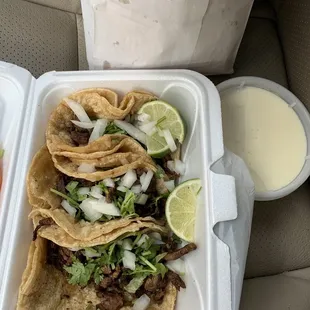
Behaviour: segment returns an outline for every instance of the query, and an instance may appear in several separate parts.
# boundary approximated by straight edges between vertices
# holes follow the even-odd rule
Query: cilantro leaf
[[[98,284],[103,280],[104,276],[103,277],[103,272],[100,266],[96,266],[96,267],[94,271],[94,275],[93,273],[94,280],[96,284],[96,285],[100,285]]]
[[[113,121],[109,123],[106,128],[104,134],[127,134],[126,131],[123,130],[117,126],[116,126],[114,122]]]
[[[126,291],[132,294],[135,294],[137,290],[141,287],[144,281],[148,275],[146,274],[141,274],[136,276],[123,288],[126,290]]]
[[[92,263],[85,265],[84,265],[80,262],[75,261],[70,267],[64,265],[64,269],[69,273],[69,280],[68,282],[73,285],[77,285],[86,286],[89,281],[94,270],[96,266],[96,265]]]
[[[120,207],[120,209],[122,217],[136,215],[135,210],[134,204],[136,197],[136,195],[131,191],[127,191],[125,197],[125,198]]]

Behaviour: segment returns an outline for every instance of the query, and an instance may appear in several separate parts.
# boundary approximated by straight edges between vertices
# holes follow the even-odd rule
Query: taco
[[[92,89],[86,89],[72,94],[67,98],[63,99],[51,115],[48,125],[46,134],[47,146],[51,154],[62,152],[81,153],[86,154],[101,151],[100,144],[93,143],[104,134],[109,134],[125,133],[125,131],[117,127],[112,120],[122,120],[127,116],[136,113],[144,103],[158,99],[155,95],[146,92],[138,91],[128,92],[119,104],[117,94],[110,90],[102,88],[94,88]]]
[[[182,248],[178,248],[179,241],[171,236],[162,235],[149,229],[136,232],[129,231],[108,243],[98,245],[73,248],[61,247],[49,240],[38,237],[31,245],[26,268],[23,275],[19,293],[17,309],[30,310],[68,309],[109,310],[146,309],[151,310],[174,310],[178,291],[186,286],[180,275],[171,268],[173,260],[178,260],[178,264],[173,265],[180,265],[180,258],[197,247],[193,244],[189,244]]]
[[[106,235],[118,228],[124,228],[130,224],[138,225],[139,229],[160,222],[164,217],[164,208],[167,194],[167,190],[164,185],[152,170],[148,168],[148,163],[144,160],[136,171],[133,163],[126,165],[121,165],[117,168],[121,177],[115,177],[115,168],[108,169],[102,172],[101,181],[89,182],[91,172],[74,175],[81,178],[72,177],[55,168],[55,166],[47,147],[42,147],[35,156],[28,173],[27,186],[29,201],[32,207],[29,217],[34,221],[37,228],[39,221],[47,223],[44,219],[49,218],[51,224],[44,228],[42,224],[37,230],[39,235],[43,235],[44,230],[52,229],[55,234],[55,243],[61,244],[67,235],[79,242],[89,241]],[[102,158],[103,163],[108,156]]]

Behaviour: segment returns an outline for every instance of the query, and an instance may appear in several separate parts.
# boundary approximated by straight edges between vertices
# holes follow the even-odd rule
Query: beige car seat
[[[310,254],[310,185],[307,181],[302,187],[288,197],[272,202],[255,203],[252,232],[247,263],[243,293],[240,310],[310,310]],[[79,0],[0,0],[0,59],[14,63],[26,68],[36,77],[49,70],[68,70],[87,69],[81,12]],[[253,75],[270,79],[290,88],[303,102],[310,109],[310,0],[256,0],[236,61],[234,76]],[[210,77],[216,83],[228,78],[229,76]]]

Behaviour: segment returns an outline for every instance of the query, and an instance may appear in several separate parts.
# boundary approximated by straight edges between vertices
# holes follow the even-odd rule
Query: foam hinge
[[[234,177],[227,175],[217,174],[211,171],[211,197],[212,201],[211,220],[212,227],[214,227],[217,223],[222,222],[233,220],[237,218],[237,205],[236,192],[235,181]]]

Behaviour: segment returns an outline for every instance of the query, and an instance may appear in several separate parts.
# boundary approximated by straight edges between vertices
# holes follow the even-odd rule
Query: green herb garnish
[[[107,126],[105,130],[104,134],[127,134],[126,131],[123,130],[117,126],[116,126],[114,122],[110,122]]]
[[[55,189],[51,188],[50,191],[59,196],[67,200],[68,200],[69,203],[73,206],[78,208],[79,207],[79,203],[77,202],[67,195],[62,193],[63,192],[60,192]]]

